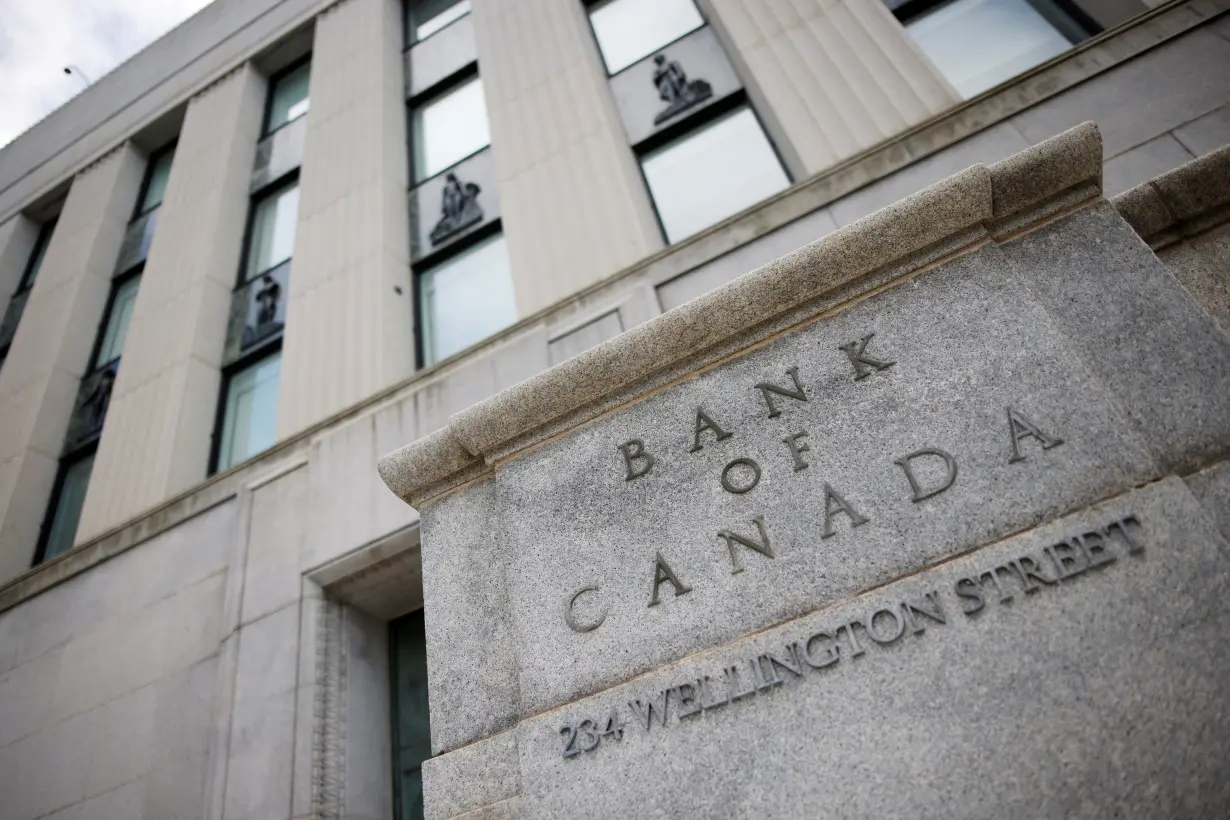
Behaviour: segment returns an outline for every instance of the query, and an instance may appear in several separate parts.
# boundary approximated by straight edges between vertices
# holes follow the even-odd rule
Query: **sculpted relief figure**
[[[665,54],[659,54],[654,57],[655,68],[653,80],[661,99],[667,103],[667,107],[659,112],[654,119],[654,124],[658,125],[711,96],[712,92],[710,84],[701,78],[689,81],[680,63],[675,60],[668,61]]]
[[[441,217],[430,233],[430,238],[433,245],[437,244],[458,232],[483,220],[483,212],[476,199],[482,188],[475,183],[470,182],[462,184],[453,172],[448,172],[442,194]]]

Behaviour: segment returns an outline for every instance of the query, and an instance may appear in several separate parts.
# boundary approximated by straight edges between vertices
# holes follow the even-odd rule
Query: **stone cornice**
[[[1230,218],[1230,146],[1226,146],[1114,197],[1112,202],[1124,218],[1142,238],[1157,250]]]
[[[846,288],[860,279],[880,280],[871,275],[891,268],[891,279],[906,275],[941,258],[1038,225],[1053,214],[1101,196],[1102,148],[1096,124],[1086,123],[993,165],[977,165],[927,188],[681,306],[640,325],[454,415],[445,429],[406,446],[380,460],[379,471],[387,486],[407,503],[420,504],[483,473],[485,466],[659,388],[664,381],[656,376],[690,370],[745,349],[833,306],[819,303],[824,296],[844,290],[842,302],[861,295],[871,288]]]

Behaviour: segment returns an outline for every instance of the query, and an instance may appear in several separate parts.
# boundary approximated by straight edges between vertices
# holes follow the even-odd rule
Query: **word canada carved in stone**
[[[922,447],[892,460],[902,473],[902,490],[917,504],[951,489],[958,477],[958,461],[953,455],[937,447]],[[749,550],[774,560],[770,526],[763,516],[755,515],[744,529],[718,529],[715,537],[729,557],[731,574],[744,572],[743,550]],[[1001,443],[1007,463],[1013,464],[1026,459],[1025,443],[1032,440],[1035,446],[1043,451],[1062,444],[1064,440],[1044,430],[1016,408],[1006,406],[1004,436]],[[869,522],[874,511],[857,508],[836,486],[824,481],[817,501],[824,513],[819,536],[823,540],[837,535],[838,516],[844,516],[851,530]],[[781,402],[785,399],[806,403],[809,396],[799,376],[799,368],[792,365],[784,370],[790,383],[759,382],[753,386],[764,402],[767,420],[782,415]],[[851,367],[853,381],[860,382],[897,364],[867,349],[875,334],[870,333],[838,347]],[[737,495],[748,493],[759,485],[763,466],[751,457],[739,457],[729,461],[715,478],[726,492]],[[637,438],[617,444],[626,481],[651,480],[659,461],[643,439]],[[686,580],[679,577],[659,550],[647,566],[648,607],[660,605],[662,585],[669,585],[677,598],[692,591]],[[706,441],[721,442],[734,436],[734,428],[720,420],[719,414],[697,407],[688,453],[702,452]],[[588,594],[599,593],[599,586],[589,585],[575,591],[564,604],[564,620],[572,631],[584,633],[600,627],[606,612],[582,621],[575,612],[579,602]],[[808,430],[799,430],[783,438],[783,462],[795,473],[808,469]],[[927,459],[943,467],[943,478],[925,483],[917,468]]]

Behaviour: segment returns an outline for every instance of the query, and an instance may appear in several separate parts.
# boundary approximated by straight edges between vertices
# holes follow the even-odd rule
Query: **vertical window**
[[[36,564],[48,560],[72,548],[90,479],[95,454],[91,452],[82,457],[64,462],[58,479],[42,549],[36,559]]]
[[[55,226],[54,219],[42,225],[26,262],[20,281],[0,317],[0,366],[2,366],[14,338],[31,289],[41,266]]]
[[[431,754],[424,619],[422,610],[389,622],[394,793],[394,817],[398,820],[423,820],[423,806],[421,765]]]
[[[95,368],[101,367],[120,358],[134,307],[141,279],[140,274],[123,280],[115,289],[108,314],[103,326],[103,332],[97,353],[93,364]]]
[[[638,159],[667,242],[675,243],[719,222],[790,186],[790,178],[747,98],[743,85],[693,0],[605,0],[589,7],[589,20],[610,77],[609,82],[633,150]]]
[[[143,183],[142,192],[138,205],[137,216],[146,214],[159,207],[162,203],[169,176],[174,155],[174,145],[154,153],[150,158]]]
[[[410,45],[425,39],[471,11],[471,0],[408,0],[406,7],[406,44]]]
[[[253,203],[248,242],[248,249],[243,279],[248,281],[288,260],[292,257],[296,229],[299,194],[298,183],[294,181],[263,195]]]
[[[309,88],[311,62],[305,61],[273,79],[270,86],[267,120],[265,131],[266,135],[297,119],[307,113],[310,105]]]
[[[1085,25],[1064,12],[1060,5],[1050,0],[952,0],[948,2],[913,2],[902,5],[895,12],[909,33],[940,72],[964,98],[970,98],[1060,54],[1092,33]]]
[[[255,455],[272,446],[276,439],[275,427],[279,393],[281,351],[260,360],[228,377],[225,392],[221,438],[216,469],[224,470]]]
[[[507,251],[502,234],[496,234],[471,245],[437,265],[423,270],[419,275],[423,351],[426,363],[434,363],[470,346],[516,321],[515,301]]]
[[[41,227],[18,289],[19,291],[28,289],[32,287],[42,264],[56,225],[56,220],[52,219]]]
[[[779,160],[766,139],[754,114],[745,105],[669,143],[644,155],[640,163],[669,243],[677,242],[788,186],[789,182]]]
[[[692,0],[608,0],[593,6],[590,12],[591,23],[608,72],[614,74],[646,57],[663,46],[702,26],[704,21]]]
[[[415,106],[412,111],[412,136],[414,176],[416,182],[429,178],[490,144],[490,137],[485,99],[482,83],[478,75]]]

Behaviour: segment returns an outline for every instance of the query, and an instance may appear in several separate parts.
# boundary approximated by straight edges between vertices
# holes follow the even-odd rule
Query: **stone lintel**
[[[949,254],[977,247],[989,239],[1027,231],[1056,213],[1101,195],[1102,141],[1096,124],[1087,122],[991,166],[977,164],[587,351],[454,415],[445,429],[407,445],[381,459],[378,470],[387,486],[409,504],[425,502],[483,473],[487,463],[607,411],[614,395],[627,402],[655,387],[648,378],[738,337],[742,348],[780,331],[774,320],[789,314],[794,322],[800,308],[878,270],[893,266],[897,275],[906,275],[935,261],[934,249],[942,245]],[[567,426],[543,430],[566,416]]]

